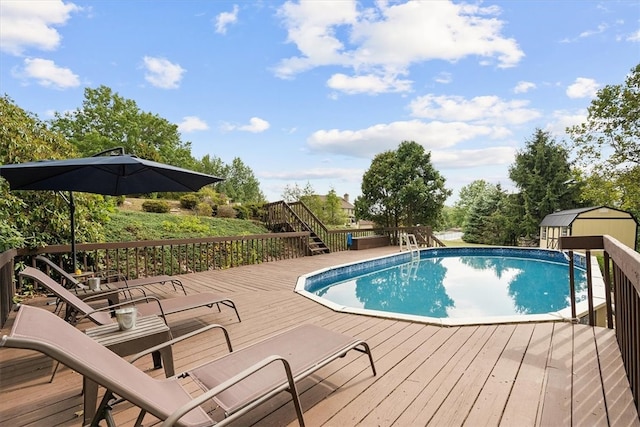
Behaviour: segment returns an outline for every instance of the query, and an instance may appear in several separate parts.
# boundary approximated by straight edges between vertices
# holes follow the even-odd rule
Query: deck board
[[[222,293],[235,301],[242,320],[239,324],[232,309],[201,308],[168,316],[174,337],[211,323],[219,323],[228,329],[236,349],[301,323],[311,323],[362,338],[371,345],[378,375],[374,377],[365,356],[353,351],[300,382],[299,389],[307,426],[412,426],[416,425],[559,426],[602,425],[640,427],[613,331],[568,323],[540,323],[445,327],[335,312],[292,292],[298,276],[325,267],[390,253],[398,248],[380,248],[363,251],[351,251],[185,275],[181,279],[189,293],[208,292]],[[9,349],[0,349],[0,424],[16,426],[80,426],[82,409],[81,376],[66,368],[60,368],[53,383],[48,383],[52,361],[36,353]],[[227,352],[220,330],[213,330],[174,346],[174,364],[179,372],[198,365]],[[298,425],[288,393],[283,393],[239,419],[234,426]],[[116,406],[114,417],[118,425],[132,425],[137,415],[137,409],[127,404]],[[164,371],[152,369],[152,361],[140,359],[135,365],[160,379]],[[165,297],[180,296],[168,286],[155,286],[153,292]],[[52,309],[43,298],[28,302]],[[194,384],[186,384],[190,391],[199,392]],[[13,313],[6,326],[12,326]]]
[[[507,386],[513,384],[517,375],[534,327],[532,324],[520,324],[515,327],[508,341],[496,359],[492,370],[478,394],[477,398],[467,416],[466,420],[472,420],[474,424],[483,425],[497,425],[503,412],[495,408],[504,408],[512,388]]]

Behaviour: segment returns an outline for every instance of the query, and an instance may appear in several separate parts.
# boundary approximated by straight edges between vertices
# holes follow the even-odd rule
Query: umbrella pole
[[[76,250],[75,227],[75,204],[73,195],[73,191],[69,191],[69,198],[65,197],[64,193],[61,191],[59,191],[60,196],[69,204],[70,215],[71,229],[71,244],[72,260],[73,272],[74,274],[77,268]]]
[[[73,272],[77,271],[76,247],[75,230],[75,205],[74,201],[73,192],[69,191],[69,200],[71,223],[71,242],[72,256]]]

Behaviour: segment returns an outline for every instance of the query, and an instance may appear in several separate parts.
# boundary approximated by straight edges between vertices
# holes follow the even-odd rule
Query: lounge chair
[[[173,276],[163,275],[147,277],[128,280],[124,275],[120,274],[113,275],[103,278],[107,280],[101,283],[102,291],[93,291],[61,267],[48,258],[38,254],[34,259],[46,264],[48,268],[52,269],[65,280],[65,287],[73,292],[81,298],[83,298],[112,290],[151,285],[170,283],[176,291],[179,286],[185,295],[187,295],[185,288],[179,279]],[[108,280],[114,276],[117,280],[115,281]]]
[[[179,425],[184,426],[225,425],[283,391],[291,393],[299,423],[303,427],[304,419],[295,383],[353,349],[368,355],[374,376],[376,372],[370,349],[366,342],[313,325],[302,325],[221,357],[184,373],[165,379],[154,379],[46,310],[24,305],[19,310],[11,332],[0,340],[0,347],[27,349],[38,351],[64,364],[107,390],[91,423],[96,426],[104,418],[109,426],[114,425],[110,410],[116,395],[141,409],[136,425],[140,424],[147,413],[163,421],[163,426]],[[217,423],[200,406],[211,399],[225,411],[225,418]],[[190,377],[204,389],[204,393],[193,398],[179,382],[179,378]],[[181,336],[162,345],[171,345],[180,340]],[[138,357],[158,349],[154,347]]]
[[[117,304],[95,309],[87,303],[91,298],[81,299],[42,271],[32,267],[26,267],[19,275],[30,278],[38,282],[55,294],[58,298],[66,303],[68,309],[64,319],[74,325],[80,319],[86,317],[98,325],[110,324],[114,322],[109,311],[117,307],[125,305],[135,305],[140,316],[159,315],[166,320],[165,316],[183,311],[206,306],[210,308],[215,305],[220,312],[220,304],[224,305],[234,310],[239,322],[241,321],[238,311],[233,301],[220,295],[212,293],[201,293],[171,298],[161,299],[154,296],[145,295],[139,298],[123,300]],[[131,292],[140,288],[127,288],[120,290],[114,290],[109,292]],[[98,298],[105,298],[108,293],[95,296]]]

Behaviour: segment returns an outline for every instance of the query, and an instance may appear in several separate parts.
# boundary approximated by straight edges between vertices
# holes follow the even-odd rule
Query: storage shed
[[[559,249],[559,237],[570,236],[610,235],[632,249],[636,249],[638,222],[631,213],[624,211],[604,206],[598,206],[560,211],[547,215],[540,224],[540,248]]]

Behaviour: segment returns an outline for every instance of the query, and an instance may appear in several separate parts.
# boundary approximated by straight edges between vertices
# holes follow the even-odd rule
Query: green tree
[[[608,85],[598,91],[596,97],[588,108],[587,122],[568,128],[567,131],[572,138],[580,158],[587,165],[604,159],[609,166],[616,166],[628,164],[635,166],[640,166],[640,64],[637,64],[627,77],[624,85]]]
[[[298,201],[315,196],[315,191],[312,185],[308,181],[303,188],[297,182],[292,185],[286,184],[281,196],[285,202],[290,203]]]
[[[463,228],[463,240],[467,242],[492,245],[516,245],[518,234],[518,226],[520,215],[518,211],[518,195],[509,195],[501,189],[501,185],[494,185],[476,181],[468,186],[466,190],[477,189],[470,203]]]
[[[568,151],[554,140],[548,132],[536,129],[532,139],[526,141],[526,147],[516,154],[515,163],[511,165],[508,174],[520,191],[524,206],[524,215],[521,225],[521,236],[537,236],[540,221],[548,214],[560,210],[574,208],[581,205],[581,184],[578,174],[574,172],[568,159],[569,155]]]
[[[464,227],[468,215],[470,210],[474,205],[477,199],[484,195],[488,191],[492,190],[492,185],[481,179],[480,180],[476,180],[467,185],[462,187],[459,192],[458,200],[454,205],[452,213],[452,221],[460,227]]]
[[[326,225],[335,226],[339,225],[343,226],[347,220],[346,215],[342,209],[341,200],[333,188],[329,192],[324,198],[317,194],[311,184],[308,181],[304,187],[295,182],[293,185],[286,185],[281,196],[285,202],[290,203],[297,202],[301,202],[319,219]]]
[[[292,185],[286,185],[282,194],[283,200],[288,203],[291,203],[299,201],[305,204],[305,206],[319,218],[322,218],[323,214],[323,202],[320,197],[316,194],[314,188],[308,181],[304,187],[302,187],[296,183]]]
[[[231,201],[238,203],[260,203],[266,201],[266,199],[260,188],[259,182],[255,177],[252,170],[242,162],[240,158],[236,157],[229,166],[224,167],[221,176],[225,180],[215,185],[216,189],[220,192],[225,194]]]
[[[71,234],[68,204],[62,196],[53,191],[9,191],[9,185],[4,179],[0,179],[0,246],[0,250],[25,246],[38,247],[50,244],[70,244]],[[25,111],[15,104],[7,95],[0,99],[0,115],[2,122],[0,129],[0,163],[5,164],[51,159],[60,159],[75,155],[75,148],[59,134],[48,129],[45,123],[41,121],[34,115]],[[86,194],[76,194],[76,241],[99,241],[102,236],[102,225],[112,204],[104,201],[101,196]]]
[[[86,88],[84,93],[85,97],[81,108],[65,113],[55,113],[55,117],[51,122],[51,129],[60,133],[75,146],[80,156],[90,156],[107,149],[122,146],[126,152],[147,159],[187,168],[193,168],[196,162],[191,155],[190,143],[181,141],[177,126],[155,114],[141,111],[134,100],[124,98],[105,86],[100,86],[96,89]]]
[[[224,195],[233,202],[245,204],[257,204],[264,203],[266,199],[260,188],[259,182],[255,177],[252,169],[245,165],[240,158],[235,157],[230,165],[226,165],[219,157],[215,156],[205,155],[198,163],[196,170],[205,173],[223,178],[223,181],[214,185],[215,189]]]
[[[324,201],[322,221],[327,224],[333,226],[344,226],[347,221],[347,216],[342,208],[342,200],[336,193],[335,189],[331,188]]]
[[[598,91],[587,111],[586,122],[566,129],[573,141],[573,147],[584,168],[587,172],[587,186],[588,196],[600,203],[631,211],[637,218],[640,214],[640,63],[633,68],[623,84],[606,86]]]
[[[224,178],[226,171],[226,166],[223,161],[219,157],[215,156],[211,157],[208,153],[199,161],[196,169],[200,172]]]
[[[361,219],[371,220],[382,226],[409,226],[419,224],[426,224],[433,225],[438,221],[446,199],[452,192],[445,188],[445,180],[436,169],[432,166],[430,153],[426,153],[421,145],[413,141],[403,141],[395,151],[387,151],[375,156],[370,167],[364,174],[362,184],[362,195],[355,200],[356,216]]]

